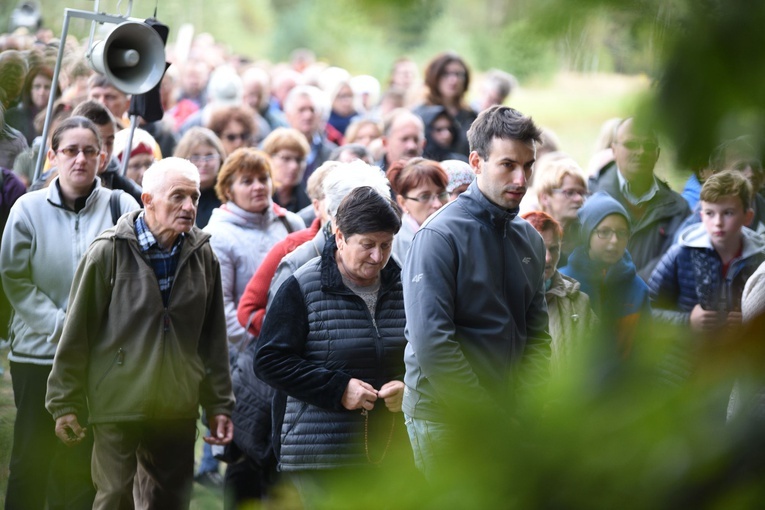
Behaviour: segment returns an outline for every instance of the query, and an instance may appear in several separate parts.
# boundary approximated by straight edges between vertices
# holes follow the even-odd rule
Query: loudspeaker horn
[[[108,35],[105,40],[95,43],[89,56],[89,64],[97,72],[104,75],[120,90],[128,94],[139,94],[146,93],[157,85],[162,79],[165,69],[165,59],[164,44],[161,38],[154,29],[143,23],[134,21],[126,21],[116,26]]]

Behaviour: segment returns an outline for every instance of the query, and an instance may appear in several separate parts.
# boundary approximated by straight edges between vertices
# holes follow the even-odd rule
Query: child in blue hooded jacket
[[[615,339],[621,355],[625,358],[630,352],[635,334],[642,323],[650,320],[649,292],[646,283],[637,275],[636,268],[626,247],[630,237],[630,225],[628,213],[621,204],[605,192],[598,192],[588,199],[577,213],[581,226],[581,243],[570,255],[567,265],[558,271],[580,282],[582,291],[590,297],[591,306],[601,321],[604,334]]]

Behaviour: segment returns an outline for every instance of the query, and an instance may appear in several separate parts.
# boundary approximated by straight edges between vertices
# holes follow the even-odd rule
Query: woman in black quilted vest
[[[403,449],[403,459],[412,459],[401,412],[404,368],[403,358],[405,318],[400,268],[390,256],[394,237],[401,225],[400,212],[392,200],[365,186],[355,189],[341,202],[335,217],[335,236],[327,242],[322,256],[309,261],[282,285],[266,315],[255,355],[255,371],[260,378],[284,394],[283,405],[274,408],[276,426],[280,433],[277,449],[280,470],[291,476],[306,504],[324,499],[333,484],[327,483],[327,477],[373,472],[366,467],[397,461]]]

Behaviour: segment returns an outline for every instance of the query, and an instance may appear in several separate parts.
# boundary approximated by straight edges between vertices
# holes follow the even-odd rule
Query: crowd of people
[[[639,115],[609,121],[585,172],[553,132],[506,104],[517,81],[501,70],[486,72],[469,103],[471,67],[451,51],[434,56],[422,70],[408,57],[393,62],[388,83],[326,64],[301,50],[290,63],[253,62],[230,53],[204,33],[187,48],[168,47],[169,67],[160,85],[164,118],[129,129],[130,95],[87,67],[82,44],[68,39],[58,84],[53,82],[58,40],[47,30],[0,36],[0,218],[1,336],[8,339],[16,415],[5,508],[188,508],[193,481],[222,489],[225,509],[268,498],[277,483],[291,482],[308,508],[326,496],[325,477],[374,472],[376,465],[401,461],[402,449],[428,482],[439,480],[439,462],[455,444],[453,416],[476,406],[493,410],[497,420],[513,420],[514,407],[584,353],[596,351],[590,362],[618,374],[656,327],[676,327],[670,359],[658,362],[663,384],[682,385],[692,377],[704,342],[732,332],[765,311],[765,211],[761,141],[747,134],[710,149],[709,163],[694,171],[681,195],[653,173],[661,150],[657,136]],[[743,416],[764,394],[760,386],[741,383],[718,415]],[[204,452],[195,464],[194,445],[200,406],[206,431]]]

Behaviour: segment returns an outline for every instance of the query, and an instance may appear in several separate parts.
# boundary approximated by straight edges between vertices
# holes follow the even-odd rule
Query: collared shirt
[[[176,270],[184,237],[184,234],[179,235],[171,248],[169,252],[162,249],[149,229],[145,221],[145,212],[141,212],[135,221],[135,226],[139,247],[141,251],[146,257],[150,264],[157,278],[162,295],[164,306],[168,305],[170,293],[175,277]]]
[[[652,199],[659,190],[659,187],[655,176],[652,176],[652,182],[651,186],[646,193],[640,196],[637,196],[632,193],[630,188],[630,184],[623,176],[617,167],[617,174],[620,191],[628,202],[633,205],[639,205]]]

